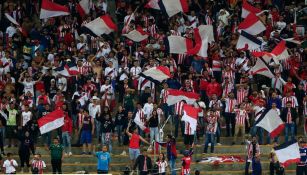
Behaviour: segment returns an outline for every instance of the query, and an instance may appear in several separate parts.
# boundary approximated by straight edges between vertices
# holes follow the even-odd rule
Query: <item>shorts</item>
[[[17,127],[15,126],[6,126],[6,137],[10,139],[12,139],[17,138],[17,133],[13,130],[17,130]]]
[[[137,149],[129,148],[129,154],[130,160],[136,160],[136,159],[140,154],[140,149]]]
[[[186,135],[185,133],[184,138],[184,144],[187,145],[192,145],[194,141],[194,135]]]
[[[82,131],[81,134],[80,143],[83,144],[88,143],[86,144],[91,144],[92,142],[92,136],[91,131]]]

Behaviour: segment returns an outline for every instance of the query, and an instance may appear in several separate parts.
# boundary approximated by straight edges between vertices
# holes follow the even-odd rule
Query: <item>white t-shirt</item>
[[[9,26],[6,30],[6,35],[7,33],[9,38],[10,37],[11,38],[17,31],[15,27]]]
[[[68,91],[67,90],[67,79],[64,77],[62,77],[58,79],[58,83],[57,84],[59,89],[60,89],[64,92]]]
[[[89,115],[94,118],[95,118],[97,113],[101,113],[101,110],[100,105],[95,105],[95,107],[93,103],[90,103],[89,106],[88,111],[89,109]]]
[[[29,90],[32,94],[33,96],[34,93],[34,86],[35,82],[34,81],[30,81],[30,82],[25,81],[22,83],[24,86],[24,93],[27,93]]]
[[[22,126],[25,126],[28,121],[30,121],[31,117],[31,113],[32,115],[31,111],[25,112],[24,110],[22,113]]]
[[[148,104],[150,103],[145,103],[144,108],[143,106],[144,113],[148,119],[151,115],[153,110],[153,103]]]
[[[13,160],[5,160],[3,164],[3,168],[5,168],[5,172],[6,174],[10,174],[16,172],[15,166],[16,168],[18,165],[16,161],[12,159]]]

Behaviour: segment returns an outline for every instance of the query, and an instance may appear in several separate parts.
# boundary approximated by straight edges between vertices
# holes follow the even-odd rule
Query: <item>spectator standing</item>
[[[2,168],[3,166],[3,172],[6,174],[16,174],[16,169],[18,166],[17,161],[12,158],[13,154],[12,156],[12,153],[7,153],[7,158],[3,163]]]
[[[249,169],[251,162],[253,166],[257,164],[254,163],[257,156],[258,158],[260,154],[260,148],[258,142],[257,144],[257,140],[256,136],[253,136],[251,141],[248,141],[247,150],[247,156],[245,168],[245,175],[248,175],[249,173]],[[252,170],[253,169],[255,168],[252,166]]]
[[[299,175],[306,175],[307,173],[307,151],[306,142],[305,142],[302,140],[299,141],[299,145],[300,149],[299,147],[300,155],[301,155],[300,160],[297,165],[296,170],[296,174]]]
[[[43,170],[46,169],[46,164],[41,158],[41,154],[36,154],[36,156],[35,154],[31,164],[32,166],[32,173],[35,174],[43,174]]]
[[[291,136],[291,140],[294,140],[295,134],[295,130],[296,124],[295,124],[298,118],[297,113],[295,108],[291,107],[291,103],[289,100],[286,104],[286,108],[283,109],[281,113],[281,118],[286,125],[285,128],[285,140],[287,143],[289,135]]]
[[[135,161],[135,163],[133,167],[133,170],[136,170],[136,167],[139,173],[137,174],[142,175],[146,175],[150,174],[150,171],[151,173],[153,167],[152,164],[151,158],[148,156],[147,151],[145,148],[143,151],[142,149],[142,154],[137,157]]]
[[[20,161],[21,173],[24,173],[24,166],[26,163],[28,170],[29,171],[25,171],[31,173],[30,159],[31,151],[33,155],[35,154],[34,145],[33,141],[30,136],[30,134],[27,130],[23,135],[24,130],[23,132],[19,126],[18,133],[18,138],[20,142],[19,147],[19,155]]]
[[[101,151],[95,153],[95,157],[96,156],[98,160],[97,167],[97,174],[108,174],[109,168],[110,170],[111,157],[109,152],[107,152],[107,146],[105,145],[103,145]]]
[[[62,145],[60,145],[58,137],[53,139],[53,144],[51,145],[49,149],[50,149],[51,159],[52,170],[53,174],[59,173],[60,175],[62,172],[62,163],[64,156],[64,149]]]
[[[156,164],[158,168],[158,174],[161,175],[166,175],[166,169],[168,166],[168,164],[166,160],[165,159],[164,153],[160,153],[158,159],[156,160]]]
[[[64,155],[68,155],[70,156],[72,155],[71,148],[71,138],[73,127],[72,120],[69,115],[68,117],[68,112],[64,112],[65,115],[64,120],[64,125],[62,127],[62,139],[64,148],[65,152],[64,150]]]

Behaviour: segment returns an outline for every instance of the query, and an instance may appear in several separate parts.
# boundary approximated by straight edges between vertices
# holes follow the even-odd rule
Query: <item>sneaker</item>
[[[72,156],[72,152],[68,152],[70,153],[67,155]]]
[[[24,168],[21,168],[21,169],[20,173],[24,173]]]
[[[221,143],[217,143],[218,147],[219,146],[223,145]]]
[[[127,152],[126,154],[126,151],[124,151],[119,155],[126,156]]]
[[[211,143],[208,143],[208,146],[211,146]]]

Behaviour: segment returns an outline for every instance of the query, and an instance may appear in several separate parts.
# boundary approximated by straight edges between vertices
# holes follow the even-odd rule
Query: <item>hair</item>
[[[162,154],[163,155],[162,160],[164,163],[165,159],[165,154],[164,153],[160,153],[156,161],[157,162],[161,159],[159,158],[160,154]]]
[[[7,157],[9,157],[13,155],[13,154],[9,152],[8,154],[7,152]]]

